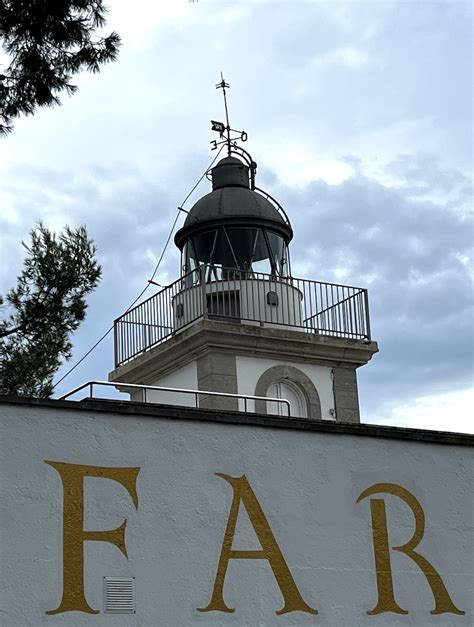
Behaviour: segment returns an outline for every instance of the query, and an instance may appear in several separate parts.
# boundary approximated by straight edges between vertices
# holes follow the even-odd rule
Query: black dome
[[[190,226],[199,222],[211,220],[219,218],[232,218],[236,217],[245,218],[272,220],[283,225],[286,225],[285,221],[276,208],[262,195],[248,188],[240,187],[224,187],[209,193],[196,202],[190,211],[185,221],[185,226]]]
[[[190,211],[182,228],[176,233],[175,240],[176,245],[181,249],[186,238],[191,234],[219,226],[226,226],[255,227],[264,226],[282,235],[287,244],[292,238],[293,233],[290,225],[281,212],[265,196],[249,187],[249,167],[237,158],[230,156],[221,160],[212,170],[213,191],[207,194],[196,202]]]

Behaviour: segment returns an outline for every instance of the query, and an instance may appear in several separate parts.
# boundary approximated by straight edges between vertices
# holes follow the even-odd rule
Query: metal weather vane
[[[227,101],[226,94],[226,88],[230,88],[230,84],[226,83],[221,72],[221,82],[216,85],[216,89],[222,89],[223,93],[226,119],[226,125],[222,122],[211,120],[211,130],[219,132],[221,141],[213,140],[210,142],[213,150],[217,149],[218,145],[227,144],[229,156],[231,153],[232,147],[237,147],[237,139],[243,142],[247,141],[247,133],[244,131],[239,131],[230,127]],[[236,133],[237,135],[231,137],[231,133]]]

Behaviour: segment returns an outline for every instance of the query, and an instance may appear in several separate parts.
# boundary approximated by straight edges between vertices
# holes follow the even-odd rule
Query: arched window
[[[256,384],[254,396],[278,398],[286,398],[290,403],[290,415],[314,419],[321,420],[321,405],[318,392],[314,384],[305,373],[295,366],[281,364],[270,367],[261,374]],[[286,408],[280,404],[256,399],[255,406],[256,413],[269,413],[283,416],[287,416]]]
[[[289,400],[290,404],[290,415],[296,417],[308,417],[307,404],[304,396],[301,390],[294,384],[286,380],[284,381],[277,381],[271,384],[268,388],[266,396],[276,398]],[[287,416],[287,408],[284,404],[273,402],[267,402],[267,413],[276,415]]]

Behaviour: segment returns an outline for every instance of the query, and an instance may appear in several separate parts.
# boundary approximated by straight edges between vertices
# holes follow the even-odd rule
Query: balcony
[[[189,273],[117,318],[114,323],[114,339],[115,367],[119,366],[175,335],[196,321],[204,318],[208,319],[268,327],[282,328],[340,338],[371,341],[367,289],[289,277],[281,277],[260,273],[211,267],[203,265]]]

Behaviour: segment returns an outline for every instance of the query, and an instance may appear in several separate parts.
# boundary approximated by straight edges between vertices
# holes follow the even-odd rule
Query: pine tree
[[[104,37],[95,34],[105,25],[106,8],[101,0],[3,0],[0,4],[0,37],[4,50],[11,61],[5,70],[0,69],[0,134],[7,134],[12,128],[12,119],[22,114],[32,114],[37,107],[60,104],[59,94],[64,91],[70,95],[78,89],[70,82],[72,77],[83,69],[98,73],[101,64],[117,59],[120,37],[114,32]]]
[[[6,313],[5,319],[0,321],[0,394],[12,394],[24,396],[49,397],[53,390],[53,377],[63,359],[67,360],[71,358],[72,345],[69,338],[84,319],[87,307],[85,297],[94,290],[101,276],[101,268],[95,259],[96,249],[94,243],[89,239],[85,226],[74,230],[67,227],[58,237],[41,224],[31,232],[31,244],[25,246],[27,253],[23,269],[18,278],[16,287],[7,294],[2,306]]]

